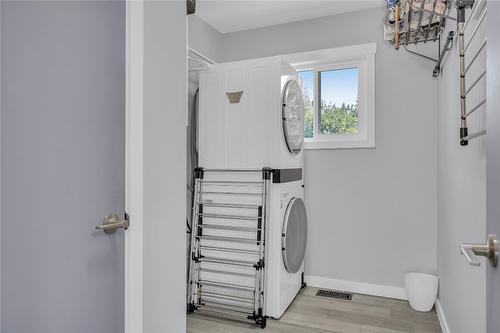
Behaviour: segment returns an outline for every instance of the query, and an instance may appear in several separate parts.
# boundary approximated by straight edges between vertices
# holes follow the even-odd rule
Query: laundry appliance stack
[[[307,236],[307,220],[303,197],[303,171],[304,103],[296,71],[278,56],[250,60],[215,64],[208,70],[200,73],[199,114],[198,135],[199,167],[195,171],[195,190],[188,300],[188,312],[196,311],[239,319],[254,320],[256,324],[265,327],[267,317],[279,319],[303,286],[303,262]]]

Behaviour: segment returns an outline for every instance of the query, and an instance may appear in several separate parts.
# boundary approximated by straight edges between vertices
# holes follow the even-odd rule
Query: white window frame
[[[318,79],[319,72],[334,70],[354,68],[358,68],[358,133],[354,134],[323,134],[319,133],[318,125],[319,115],[319,96],[314,96],[314,125],[313,123],[314,133],[313,138],[306,138],[304,142],[304,149],[328,149],[351,148],[375,148],[375,65],[376,43],[369,43],[360,45],[298,53],[283,56],[297,71],[314,71],[314,95],[319,94]]]

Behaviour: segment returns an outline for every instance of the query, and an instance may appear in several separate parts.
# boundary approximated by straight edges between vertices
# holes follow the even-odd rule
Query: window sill
[[[314,141],[304,141],[303,149],[308,150],[333,149],[346,149],[375,148],[375,142],[365,141]]]

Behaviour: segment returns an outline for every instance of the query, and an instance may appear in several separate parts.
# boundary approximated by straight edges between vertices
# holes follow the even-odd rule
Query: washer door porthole
[[[293,197],[289,202],[286,209],[283,222],[282,231],[282,255],[285,268],[289,273],[294,273],[298,272],[302,265],[305,253],[307,237],[307,219],[305,207],[303,200],[298,197]]]
[[[301,88],[297,80],[291,78],[285,85],[282,97],[282,125],[284,138],[288,151],[296,156],[302,149],[304,138],[304,102]]]

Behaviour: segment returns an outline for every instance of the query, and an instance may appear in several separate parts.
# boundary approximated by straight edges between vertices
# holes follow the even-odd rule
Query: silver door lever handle
[[[498,257],[498,253],[500,249],[500,246],[497,240],[495,235],[489,234],[487,240],[485,244],[480,244],[460,243],[460,250],[461,254],[465,256],[470,265],[475,266],[481,266],[480,262],[473,259],[474,257],[479,256],[483,256],[487,258],[490,262],[493,267],[497,266]]]
[[[121,228],[125,230],[127,230],[129,226],[129,220],[127,219],[122,219],[116,214],[108,214],[104,219],[102,225],[96,227],[97,230],[103,230],[105,233],[110,234],[114,233],[116,230]]]
[[[476,261],[472,258],[476,257],[476,256],[472,249],[474,247],[480,246],[476,244],[462,243],[460,245],[460,251],[462,255],[464,255],[471,266],[479,266],[482,264],[478,261]]]

